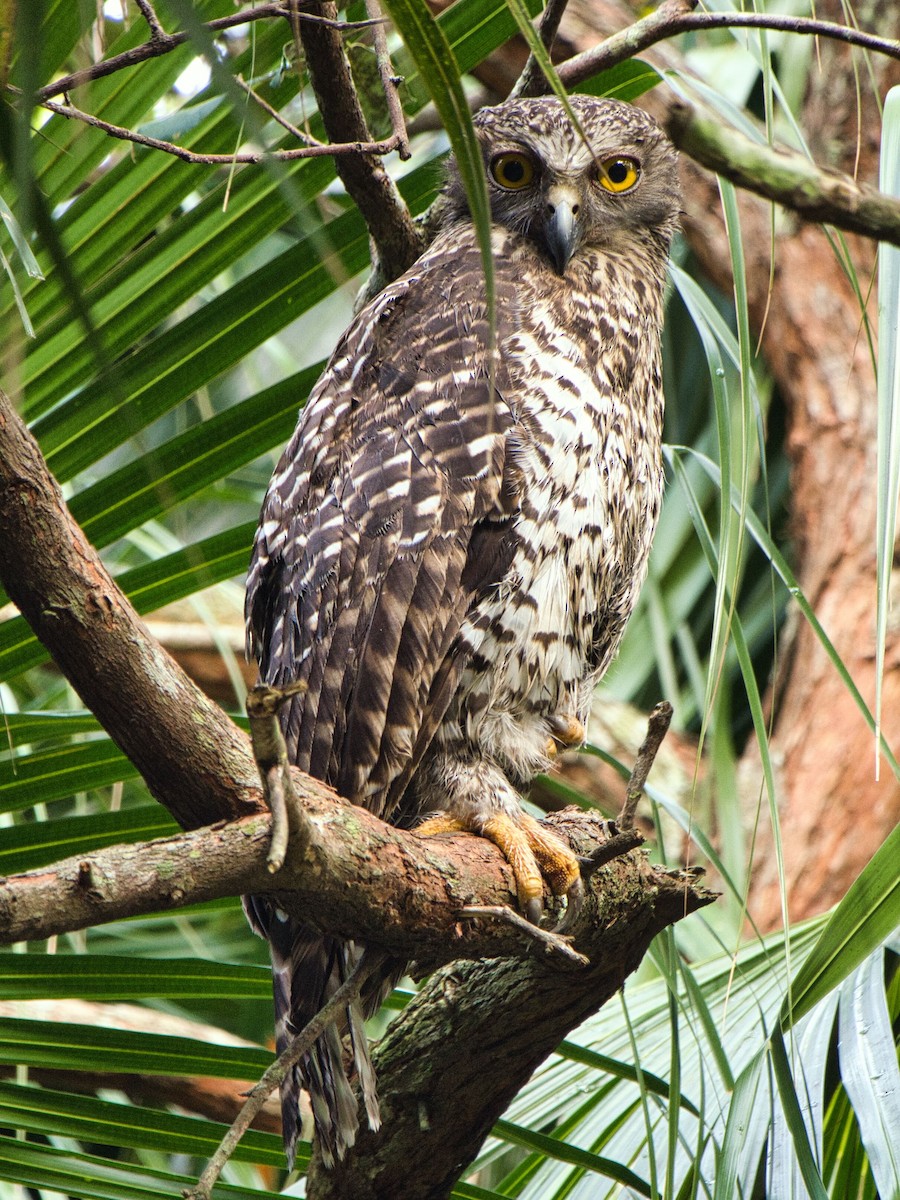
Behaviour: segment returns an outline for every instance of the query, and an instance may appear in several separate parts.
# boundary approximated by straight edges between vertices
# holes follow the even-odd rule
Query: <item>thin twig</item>
[[[373,36],[376,59],[389,115],[393,135],[397,140],[398,156],[403,160],[409,160],[411,154],[402,106],[400,102],[398,91],[402,78],[395,74],[389,54],[383,16],[379,0],[366,0],[366,10],[374,25]]]
[[[211,166],[238,164],[257,164],[267,160],[289,161],[298,159],[329,156],[339,157],[364,154],[378,156],[390,153],[398,148],[396,139],[392,137],[382,141],[358,142],[335,144],[318,143],[294,149],[280,149],[220,154],[205,154],[189,150],[176,144],[109,123],[70,104],[61,104],[50,100],[42,102],[43,107],[61,116],[80,121],[115,138],[167,153],[191,164]]]
[[[552,50],[568,0],[549,0],[542,15],[538,30],[539,36],[548,53]],[[526,97],[538,94],[542,89],[539,82],[545,79],[540,65],[532,52],[529,56],[522,74],[512,90],[512,95]]]
[[[395,184],[380,161],[366,150],[358,155],[346,154],[336,159],[336,167],[341,180],[363,217],[376,248],[377,264],[385,281],[395,278],[411,266],[424,248],[424,237],[414,222]],[[307,73],[317,99],[319,113],[330,141],[335,144],[365,142],[370,136],[342,41],[333,28],[300,22],[294,28],[303,45]],[[315,13],[331,19],[338,10],[332,0],[306,0]],[[397,146],[397,136],[390,139],[392,148]]]
[[[266,863],[271,874],[283,867],[289,842],[299,856],[309,841],[309,826],[292,785],[288,753],[277,714],[287,700],[307,690],[306,681],[296,681],[280,689],[259,683],[248,693],[246,707],[254,756],[272,815],[270,842]]]
[[[633,827],[636,808],[643,792],[647,777],[671,722],[673,711],[672,705],[667,701],[662,701],[655,706],[649,717],[647,735],[639,750],[626,791],[626,799],[616,823],[621,832],[629,832]]]
[[[184,1200],[209,1200],[214,1186],[240,1140],[261,1109],[271,1092],[280,1086],[288,1073],[341,1012],[358,999],[363,983],[384,959],[384,954],[367,950],[346,980],[313,1018],[295,1037],[249,1092],[245,1103],[193,1188],[183,1189]]]
[[[739,28],[769,29],[838,40],[900,60],[900,41],[888,39],[847,26],[811,18],[762,13],[707,12],[695,13],[689,0],[665,0],[655,11],[591,49],[573,57],[557,68],[561,81],[570,87],[605,69],[609,68],[661,41],[684,32],[708,29]],[[156,33],[149,41],[110,58],[62,77],[35,92],[36,103],[70,92],[80,86],[152,58],[171,52],[189,39],[184,31],[174,34]],[[291,10],[285,3],[268,3],[207,22],[203,25],[212,34],[259,20],[293,16],[300,22],[341,30],[350,30],[372,26],[372,21],[344,22],[319,14]],[[17,91],[11,84],[6,90]]]
[[[137,7],[143,15],[150,30],[152,38],[157,39],[166,37],[165,31],[151,3],[147,0],[136,0]]]
[[[150,40],[110,58],[62,77],[35,92],[35,102],[40,103],[55,96],[66,94],[83,85],[153,58],[172,52],[189,40],[190,34],[184,30],[168,35],[157,21]],[[266,19],[287,18],[292,15],[290,7],[284,3],[268,3],[204,23],[203,28],[214,34],[249,23]],[[348,22],[300,11],[294,14],[300,22],[322,25],[340,32],[372,27],[372,20]]]
[[[468,905],[461,909],[459,915],[468,918],[492,918],[509,924],[550,951],[560,955],[570,962],[579,966],[588,965],[589,960],[577,951],[568,941],[552,931],[543,929],[527,920],[514,910],[506,906],[486,906]]]
[[[327,145],[294,125],[284,117],[282,113],[271,105],[237,74],[234,78],[236,84],[260,107],[273,119],[289,133],[307,146],[317,146],[321,147]]]
[[[586,881],[604,865],[640,846],[644,840],[643,836],[636,830],[619,831],[616,822],[609,822],[610,837],[608,841],[598,847],[588,855],[579,856],[579,861],[582,879]]]

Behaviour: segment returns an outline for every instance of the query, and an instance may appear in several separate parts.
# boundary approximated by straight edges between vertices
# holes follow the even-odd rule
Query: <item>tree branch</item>
[[[601,1007],[626,981],[658,931],[709,901],[708,894],[696,891],[691,881],[656,872],[653,901],[632,866],[636,859],[652,870],[642,856],[630,856],[603,869],[586,902],[585,923],[576,943],[591,961],[587,968],[568,971],[543,955],[515,956],[503,960],[457,962],[435,973],[398,1018],[375,1049],[373,1061],[379,1081],[383,1124],[380,1132],[363,1131],[345,1160],[330,1171],[314,1156],[306,1181],[309,1200],[390,1200],[414,1194],[417,1200],[445,1200],[463,1168],[473,1159],[493,1125],[536,1068],[574,1027]],[[578,823],[562,815],[553,832],[568,838],[579,853],[589,853],[590,841],[577,832]]]
[[[337,159],[346,155],[383,155],[400,149],[405,143],[396,134],[385,140],[339,144],[319,143],[309,144],[309,139],[301,134],[307,144],[297,148],[221,153],[201,153],[143,133],[113,124],[77,108],[69,103],[63,104],[45,100],[42,107],[65,118],[77,120],[101,131],[114,138],[172,155],[190,164],[212,166],[217,165],[258,164],[268,160],[289,161],[299,159],[331,156]],[[271,114],[282,124],[282,120],[278,114]]]
[[[246,1101],[220,1143],[194,1187],[183,1190],[184,1200],[210,1200],[214,1186],[241,1139],[262,1110],[271,1093],[281,1086],[286,1077],[322,1034],[350,1004],[358,1002],[361,988],[372,969],[382,961],[382,956],[372,957],[368,951],[358,962],[349,976],[308,1023],[293,1038],[248,1093]]]
[[[402,105],[399,98],[398,89],[403,80],[395,73],[390,58],[384,20],[379,0],[366,0],[366,10],[373,24],[373,39],[377,64],[391,124],[393,137],[396,142],[399,155],[402,160],[409,160],[411,154]]]
[[[424,238],[377,157],[395,151],[408,158],[409,144],[388,55],[378,0],[370,0],[368,21],[349,23],[340,22],[332,0],[316,0],[317,11],[300,10],[295,0],[287,4],[266,4],[204,25],[212,33],[245,21],[288,17],[306,52],[307,66],[331,143],[309,144],[297,148],[208,155],[104,121],[70,104],[53,104],[50,97],[177,48],[187,40],[188,33],[166,34],[149,2],[140,6],[152,35],[147,43],[37,90],[35,100],[56,114],[91,125],[110,136],[171,154],[189,163],[203,165],[257,164],[268,158],[286,160],[334,155],[340,177],[363,215],[376,246],[378,282],[398,276],[413,263],[424,247]],[[670,134],[684,152],[744,188],[780,202],[806,218],[900,245],[900,204],[847,178],[816,170],[804,159],[757,146],[708,117],[689,117],[687,107],[670,127]],[[831,38],[900,60],[900,42],[832,22],[809,18],[753,13],[695,13],[693,0],[665,0],[656,11],[559,66],[560,79],[569,87],[658,43],[687,31],[723,28],[770,29]],[[391,137],[372,141],[355,90],[339,31],[363,26],[375,27],[376,55],[392,126]],[[553,0],[545,12],[540,33],[551,44],[566,0]],[[547,84],[530,60],[519,84],[529,94],[547,91]],[[284,119],[265,106],[284,125]]]
[[[137,5],[147,24],[151,32],[152,38],[160,38],[165,37],[165,31],[151,3],[147,0],[136,0]]]
[[[170,53],[188,41],[191,35],[185,30],[171,35],[164,32],[158,20],[152,22],[141,7],[152,33],[150,40],[110,58],[59,78],[34,92],[34,103],[39,104],[55,96],[64,95],[86,84],[149,60]],[[323,24],[338,30],[348,30],[370,27],[373,21],[348,22],[332,20],[306,12],[293,13],[288,3],[268,3],[204,23],[204,28],[213,34],[260,20],[288,17],[292,15],[305,22]]]
[[[678,102],[670,107],[666,129],[673,143],[695,161],[727,178],[740,187],[782,204],[805,220],[825,223],[900,246],[900,201],[837,171],[824,171],[802,155],[755,142],[708,114],[699,112],[689,104]]]
[[[559,77],[567,87],[571,87],[638,54],[656,44],[686,32],[729,28],[766,29],[834,39],[900,60],[900,41],[884,38],[841,24],[810,18],[748,12],[693,12],[697,0],[664,0],[657,9],[619,32],[608,37],[599,45],[574,56],[558,67]],[[546,82],[540,87],[540,80],[534,80],[541,93],[548,91]]]
[[[387,825],[372,814],[340,800],[296,770],[293,774],[306,818],[308,839],[302,854],[290,855],[281,870],[273,875],[266,864],[272,823],[265,813],[145,843],[110,847],[0,880],[0,944],[36,940],[142,914],[165,911],[241,893],[277,894],[281,905],[302,915],[324,932],[374,943],[427,970],[462,957],[515,955],[532,946],[533,939],[501,921],[469,919],[472,904],[492,908],[515,905],[515,883],[506,861],[492,843],[465,835],[425,837]],[[551,818],[570,836],[589,841],[589,855],[611,844],[607,823],[593,815],[564,813]],[[638,853],[621,868],[643,879],[651,892],[659,883],[655,869]],[[633,848],[638,838],[613,845],[621,856]]]
[[[336,158],[337,173],[364,219],[375,246],[380,272],[388,279],[396,278],[412,265],[424,249],[424,238],[412,219],[398,190],[378,159],[366,152]],[[339,33],[324,22],[317,24],[297,21],[295,35],[303,45],[308,73],[329,140],[336,144],[368,143],[371,139]],[[306,11],[334,22],[338,10],[332,0],[309,0]],[[396,131],[397,108],[391,108],[391,94],[395,85],[390,84],[388,103]],[[378,53],[382,67],[385,51]]]
[[[538,30],[541,41],[547,51],[551,53],[567,4],[569,0],[548,0],[540,21]],[[529,57],[512,94],[525,97],[539,94],[546,86],[543,70],[532,52]]]
[[[900,60],[900,41],[884,38],[842,24],[810,18],[761,13],[693,12],[697,0],[664,0],[655,11],[594,47],[574,57],[560,67],[559,74],[565,85],[572,86],[641,52],[662,41],[690,31],[731,28],[766,29],[834,39]],[[71,91],[90,82],[171,52],[186,42],[190,35],[184,31],[169,35],[144,12],[152,32],[150,40],[110,58],[59,78],[34,92],[36,104]],[[336,31],[361,28],[371,25],[372,21],[344,22],[329,14],[298,9],[294,3],[268,3],[204,23],[208,32],[215,33],[259,20],[286,18]],[[555,0],[548,8],[553,10],[552,20],[556,20],[556,11],[564,7],[561,0]],[[534,78],[534,92],[542,91],[540,79]],[[548,38],[553,25],[549,20],[546,33]],[[337,139],[365,141],[369,138]]]
[[[64,674],[119,747],[138,768],[153,795],[168,808],[183,827],[192,828],[260,810],[259,777],[245,735],[193,683],[148,632],[71,515],[37,445],[5,394],[0,390],[0,581]]]

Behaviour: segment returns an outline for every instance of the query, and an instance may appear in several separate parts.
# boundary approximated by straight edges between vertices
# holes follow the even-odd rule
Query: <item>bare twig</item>
[[[113,137],[167,153],[189,163],[210,166],[259,163],[267,159],[289,160],[333,155],[337,161],[339,174],[365,219],[377,248],[380,283],[404,271],[422,250],[425,241],[377,158],[396,150],[406,158],[410,147],[387,48],[378,0],[369,0],[369,20],[350,23],[338,21],[336,8],[327,0],[316,0],[319,11],[298,10],[295,2],[264,4],[204,25],[212,33],[252,20],[292,17],[296,34],[306,45],[308,66],[332,144],[319,143],[295,127],[242,81],[237,82],[269,115],[303,143],[302,147],[270,150],[249,149],[236,154],[206,154],[111,123],[70,105],[51,102],[50,97],[183,45],[188,33],[166,34],[149,0],[139,4],[153,36],[147,43],[37,90],[35,99],[56,114],[88,124]],[[689,119],[677,108],[669,132],[688,154],[747,189],[781,202],[802,216],[900,245],[900,203],[850,180],[817,170],[799,158],[757,147],[708,118]],[[655,12],[557,68],[561,79],[568,87],[663,40],[690,30],[725,28],[767,28],[832,38],[900,59],[900,43],[828,21],[755,13],[695,13],[692,0],[665,0]],[[393,133],[379,142],[371,139],[357,99],[339,35],[342,29],[373,27],[376,52]],[[541,24],[541,37],[551,46],[565,0],[550,0]],[[547,86],[536,64],[529,63],[517,89],[527,94],[545,91]]]
[[[615,822],[609,822],[610,836],[608,841],[602,844],[589,854],[579,857],[582,879],[586,881],[603,866],[642,844],[644,839],[636,830],[619,831]]]
[[[42,106],[61,116],[77,120],[102,131],[112,137],[166,153],[192,164],[210,166],[240,164],[257,164],[267,160],[289,161],[298,159],[331,156],[336,158],[364,154],[378,156],[398,150],[398,143],[394,137],[381,141],[357,142],[342,144],[314,143],[300,148],[206,154],[189,150],[185,147],[107,122],[70,104],[61,104],[54,101],[45,101]]]
[[[403,79],[395,74],[390,58],[387,43],[387,39],[379,0],[366,0],[366,10],[374,25],[373,38],[377,64],[386,101],[393,135],[397,140],[397,149],[401,159],[408,160],[411,155],[402,106],[399,99],[398,88]]]
[[[299,857],[309,842],[310,826],[293,787],[288,752],[276,714],[287,700],[307,690],[307,683],[301,679],[278,689],[259,683],[248,693],[246,706],[254,755],[272,816],[271,838],[267,859],[268,870],[275,874],[283,866],[289,842]]]
[[[538,32],[541,40],[548,52],[552,50],[568,0],[548,0],[540,21]],[[514,96],[530,96],[539,94],[543,89],[542,84],[544,80],[543,71],[534,54],[530,54],[522,73],[512,92]]]
[[[590,960],[581,954],[564,938],[554,931],[546,930],[532,923],[511,908],[504,906],[490,906],[468,905],[461,909],[459,915],[468,918],[489,918],[506,923],[539,944],[551,953],[560,955],[569,962],[579,966],[586,966]]]
[[[166,35],[161,23],[151,3],[147,0],[136,0],[137,6],[144,18],[150,30],[153,39],[165,38]]]
[[[140,6],[153,34],[150,40],[110,58],[62,77],[35,92],[34,99],[39,104],[55,96],[66,94],[86,84],[153,58],[170,53],[188,41],[191,35],[185,30],[170,35],[164,31],[158,19],[152,24],[147,12],[153,11],[148,3]],[[294,13],[288,3],[268,3],[204,23],[203,28],[214,34],[260,20],[295,17],[298,21],[321,25],[337,31],[349,31],[372,27],[372,19],[350,22],[302,11]]]
[[[651,767],[671,722],[673,712],[672,705],[667,701],[663,701],[656,705],[649,717],[647,735],[639,750],[628,784],[625,802],[616,823],[624,834],[633,828],[636,807],[641,797]]]
[[[570,59],[557,69],[564,84],[572,86],[635,55],[661,41],[689,31],[730,28],[769,29],[834,39],[900,60],[900,42],[836,23],[811,18],[747,12],[694,12],[692,0],[664,0],[655,11],[591,49]],[[169,53],[186,42],[190,36],[184,31],[173,34],[164,33],[157,20],[150,40],[125,52],[62,77],[35,92],[35,102],[39,103],[149,59]],[[299,22],[335,30],[348,30],[370,27],[373,21],[343,22],[333,16],[299,10],[286,3],[268,3],[207,22],[203,26],[212,34],[259,20],[291,17]],[[537,78],[535,85],[537,91],[547,90]],[[560,0],[548,5],[547,16],[554,9]]]
[[[271,105],[237,74],[233,80],[250,98],[283,128],[299,141],[308,146],[324,146],[327,145],[291,123],[281,112]]]
[[[184,1200],[209,1200],[212,1189],[239,1142],[262,1108],[271,1092],[279,1087],[290,1071],[340,1013],[359,998],[361,988],[367,978],[384,960],[383,954],[367,950],[349,976],[334,994],[269,1067],[248,1093],[246,1102],[226,1134],[193,1188],[183,1189]]]

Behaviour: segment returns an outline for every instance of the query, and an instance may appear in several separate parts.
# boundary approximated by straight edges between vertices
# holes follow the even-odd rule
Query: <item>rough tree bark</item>
[[[544,956],[509,958],[492,962],[458,962],[436,973],[376,1047],[373,1060],[379,1080],[384,1122],[381,1133],[364,1132],[343,1163],[330,1172],[314,1154],[307,1182],[309,1200],[442,1200],[492,1126],[541,1061],[559,1044],[559,1021],[573,1028],[614,995],[637,965],[657,931],[693,905],[692,892],[674,878],[659,889],[654,910],[636,921],[633,907],[639,893],[631,880],[605,869],[602,888],[592,889],[590,927],[594,932],[578,943],[591,960],[584,970],[549,969]],[[576,827],[570,828],[576,850],[588,850]],[[565,834],[567,823],[562,813],[553,830]]]

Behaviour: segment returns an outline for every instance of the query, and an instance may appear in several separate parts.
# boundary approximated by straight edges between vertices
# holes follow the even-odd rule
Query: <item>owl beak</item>
[[[569,185],[557,185],[548,190],[544,235],[548,250],[559,274],[563,276],[568,263],[582,241],[582,227],[579,215],[581,208],[581,198],[577,189]]]

